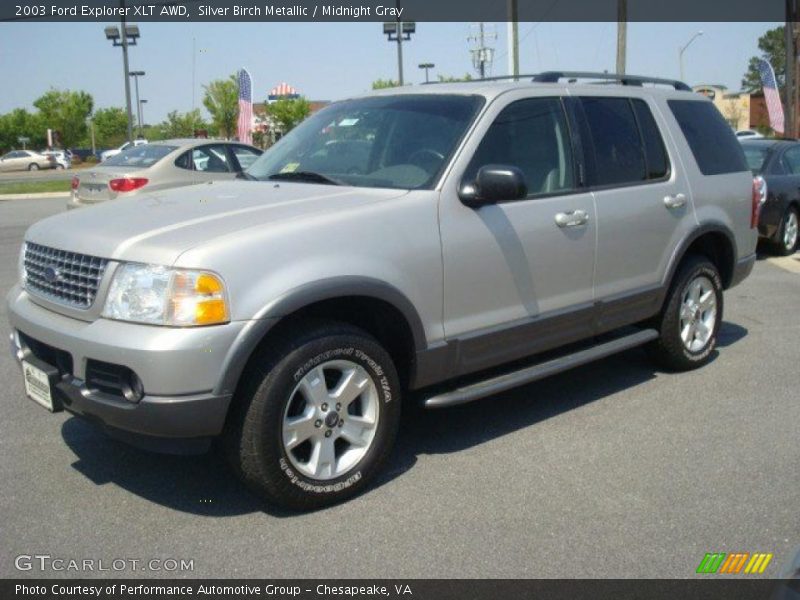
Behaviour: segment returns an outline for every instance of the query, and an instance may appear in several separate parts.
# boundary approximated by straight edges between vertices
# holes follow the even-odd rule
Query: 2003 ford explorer
[[[254,163],[241,181],[208,183],[121,200],[50,217],[29,228],[19,260],[20,280],[8,296],[12,351],[22,368],[27,396],[52,411],[65,410],[92,420],[123,440],[167,451],[204,450],[218,436],[245,483],[270,502],[296,509],[314,509],[348,498],[365,488],[390,455],[403,402],[420,401],[428,408],[445,407],[483,397],[645,343],[664,366],[679,371],[704,365],[714,350],[723,312],[723,291],[746,278],[754,265],[760,195],[735,136],[713,105],[679,82],[595,74],[547,72],[527,81],[446,84],[396,89],[335,103],[310,117]],[[586,84],[588,77],[602,78],[607,85]]]

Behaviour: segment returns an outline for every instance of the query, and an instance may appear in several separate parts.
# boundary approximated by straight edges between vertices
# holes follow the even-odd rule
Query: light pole
[[[140,136],[144,137],[142,132],[145,120],[144,119],[144,105],[149,101],[146,99],[141,99],[140,101],[139,99],[140,115],[141,122],[140,125]]]
[[[402,42],[411,40],[411,34],[415,33],[415,22],[406,22],[398,21],[396,22],[384,22],[383,27],[383,32],[387,37],[388,41],[393,42],[397,42],[398,64],[398,85],[404,86],[403,69]]]
[[[107,39],[111,41],[114,47],[122,47],[126,103],[128,124],[127,125],[127,135],[128,141],[133,141],[132,124],[132,113],[130,87],[129,77],[128,52],[128,45],[137,45],[137,40],[140,36],[138,25],[127,25],[125,17],[125,4],[124,0],[120,0],[120,8],[122,9],[121,28],[114,26],[106,27],[104,31]]]
[[[431,69],[435,67],[435,63],[422,63],[418,65],[418,67],[425,70],[425,82],[428,83],[429,81],[429,69]]]
[[[141,111],[141,103],[139,99],[139,92],[138,79],[146,74],[144,71],[132,71],[128,74],[134,78],[135,86],[135,90],[137,109],[137,120],[140,137],[141,134],[143,123]]]
[[[686,50],[694,41],[694,40],[703,35],[704,31],[700,30],[692,36],[686,44],[680,48],[679,53],[680,79],[682,82],[684,79],[684,70],[683,55]]]

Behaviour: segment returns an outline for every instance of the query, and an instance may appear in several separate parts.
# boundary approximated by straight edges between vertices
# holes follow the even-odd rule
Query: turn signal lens
[[[109,187],[112,191],[119,192],[130,192],[143,187],[150,181],[146,178],[120,178],[118,179],[113,179],[109,181]]]
[[[174,275],[172,288],[173,292],[170,305],[171,321],[176,324],[199,325],[206,325],[222,323],[229,321],[227,304],[224,293],[224,285],[218,277],[208,272],[177,271]]]

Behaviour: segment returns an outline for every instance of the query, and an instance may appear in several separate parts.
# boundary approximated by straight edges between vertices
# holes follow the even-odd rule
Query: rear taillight
[[[79,178],[77,176],[73,176],[72,180],[71,181],[71,189],[73,190],[77,190],[79,186],[80,182]]]
[[[766,201],[767,197],[767,184],[765,180],[762,176],[759,175],[754,177],[753,182],[750,227],[753,228],[757,227],[760,208]]]
[[[117,179],[113,179],[109,181],[109,187],[112,191],[119,192],[128,192],[133,191],[142,187],[148,183],[148,179],[144,178],[121,178]]]

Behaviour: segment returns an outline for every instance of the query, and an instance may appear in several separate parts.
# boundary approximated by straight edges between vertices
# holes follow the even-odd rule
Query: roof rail
[[[464,80],[463,83],[476,83],[480,82],[510,80],[516,81],[529,79],[533,82],[540,83],[557,83],[562,79],[598,79],[604,82],[615,82],[623,85],[640,87],[645,83],[667,85],[681,91],[693,91],[690,87],[683,81],[652,77],[632,75],[619,75],[611,73],[572,71],[548,71],[535,74],[506,75]],[[431,81],[421,85],[433,85],[450,82]]]
[[[561,79],[565,78],[576,79],[598,79],[617,82],[624,85],[641,87],[645,83],[650,83],[670,86],[677,90],[684,91],[692,91],[690,87],[685,83],[678,80],[641,76],[623,74],[621,75],[609,73],[571,71],[548,71],[533,76],[533,81],[540,83],[557,83]]]

